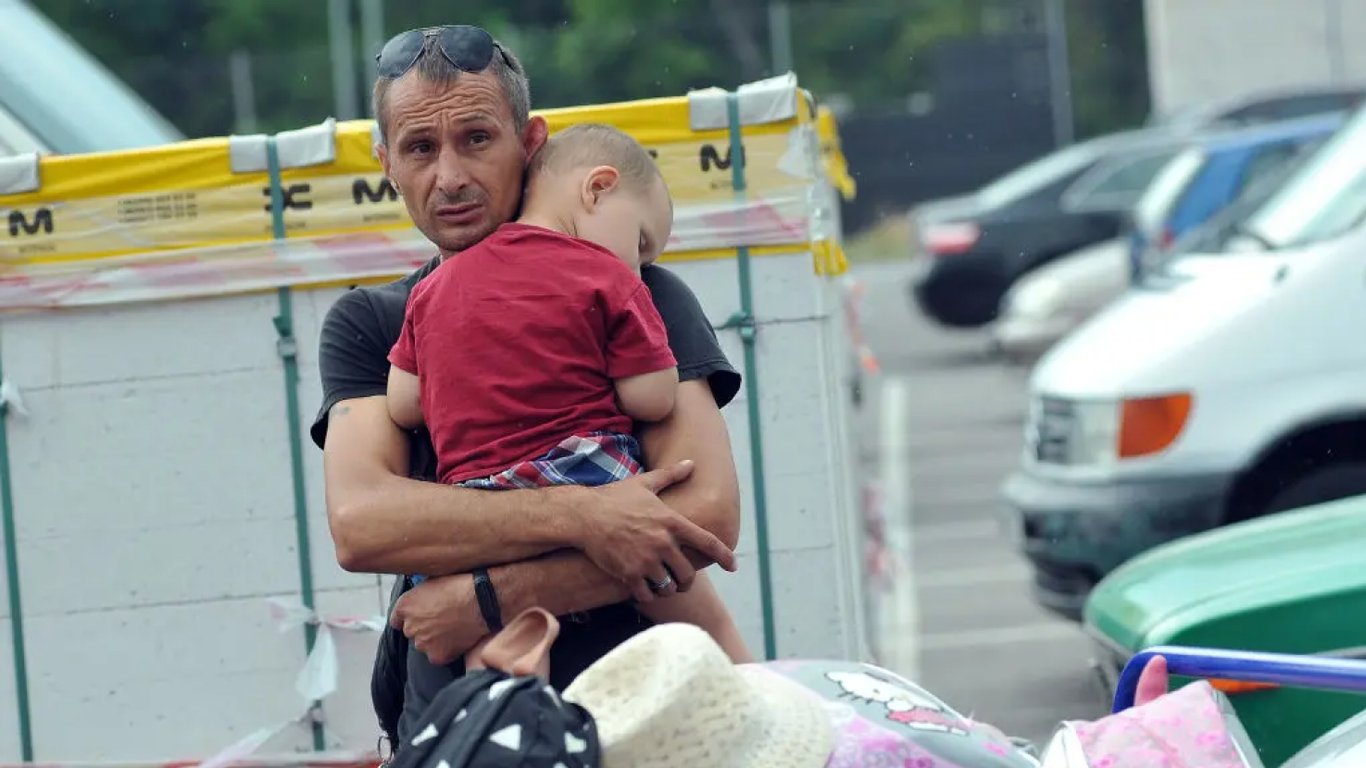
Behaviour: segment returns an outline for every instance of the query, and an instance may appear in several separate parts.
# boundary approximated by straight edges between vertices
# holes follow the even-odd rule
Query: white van
[[[170,143],[185,138],[172,125],[25,0],[0,0],[0,90],[0,157],[28,154],[68,154],[122,150]]]
[[[1125,559],[1161,542],[1235,521],[1366,492],[1366,150],[1366,111],[1361,111],[1287,179],[1282,187],[1225,234],[1214,253],[1186,253],[1176,257],[1045,355],[1032,375],[1023,465],[1007,481],[1002,492],[1012,512],[1011,525],[1035,571],[1036,594],[1044,604],[1074,618],[1093,584]]]

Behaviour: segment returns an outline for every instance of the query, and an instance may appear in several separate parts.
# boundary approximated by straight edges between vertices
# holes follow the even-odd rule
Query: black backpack
[[[389,768],[598,768],[601,763],[601,747],[594,719],[582,706],[566,701],[543,679],[526,676],[514,677],[497,670],[481,669],[457,679],[443,688],[423,714],[412,737],[396,751]]]
[[[407,677],[407,656],[410,642],[403,632],[386,622],[378,644],[372,672],[371,685],[372,704],[383,734],[382,739],[388,742],[388,750],[381,750],[381,754],[396,752],[399,743],[398,730],[404,706]],[[400,576],[395,581],[388,607],[388,615],[392,615],[395,603],[412,585],[408,576]]]

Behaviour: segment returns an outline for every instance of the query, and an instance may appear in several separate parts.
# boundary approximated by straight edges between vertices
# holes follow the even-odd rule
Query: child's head
[[[659,257],[671,232],[673,213],[668,189],[652,156],[634,139],[616,128],[599,124],[577,124],[552,136],[536,155],[530,167],[525,212],[555,219],[571,234],[607,248],[635,270]]]

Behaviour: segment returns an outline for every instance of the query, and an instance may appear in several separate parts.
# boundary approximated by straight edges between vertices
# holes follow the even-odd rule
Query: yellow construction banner
[[[401,200],[377,163],[373,120],[334,122],[277,135],[202,139],[141,150],[31,159],[35,167],[0,172],[0,247],[0,309],[86,305],[219,294],[402,274],[432,258],[435,249],[414,229]],[[576,123],[603,122],[622,128],[642,142],[657,160],[675,200],[675,224],[665,259],[725,256],[736,248],[814,248],[812,188],[830,183],[847,195],[853,194],[833,118],[793,82],[786,90],[770,87],[761,106],[766,115],[741,127],[746,187],[740,198],[733,187],[730,132],[692,96],[540,111],[553,132]],[[274,238],[272,184],[267,157],[268,140],[276,152],[285,239]]]

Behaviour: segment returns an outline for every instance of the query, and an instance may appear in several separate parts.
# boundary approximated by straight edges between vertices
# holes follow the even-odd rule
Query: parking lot
[[[880,660],[916,680],[960,710],[1016,736],[1042,741],[1060,720],[1093,718],[1105,712],[1102,696],[1089,670],[1086,643],[1078,627],[1039,608],[1029,595],[1029,570],[1002,532],[998,487],[1017,460],[1021,445],[1027,373],[989,359],[980,333],[951,333],[932,326],[908,303],[904,288],[910,269],[905,262],[856,268],[853,275],[864,284],[863,323],[884,372],[869,388],[859,427],[864,470],[876,483],[888,514],[887,542],[895,570],[892,591],[876,604],[881,617]]]

